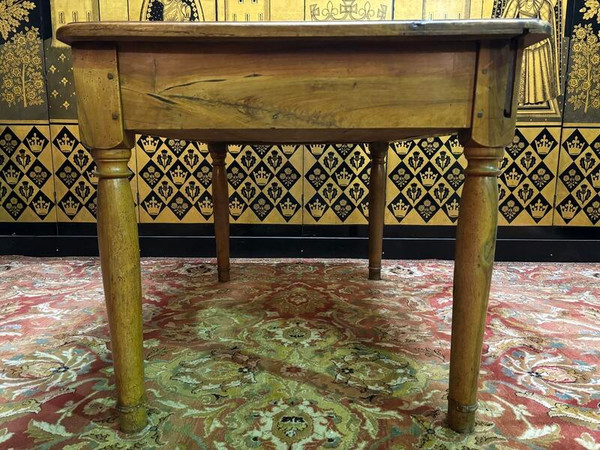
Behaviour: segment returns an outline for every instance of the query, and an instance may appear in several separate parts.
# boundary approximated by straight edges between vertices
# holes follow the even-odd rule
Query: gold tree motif
[[[575,110],[582,108],[586,114],[589,108],[600,109],[600,43],[599,38],[593,31],[591,24],[583,25],[575,25],[572,41],[573,65],[569,73],[568,92],[570,96],[567,100],[572,103]]]
[[[597,0],[586,0],[585,5],[578,11],[583,13],[583,20],[591,20],[595,16],[598,23],[600,23],[600,2]]]
[[[10,33],[15,31],[21,22],[28,22],[29,18],[29,14],[28,10],[31,10],[35,8],[35,4],[31,1],[19,0],[0,0],[0,34],[4,40],[7,40]]]
[[[41,42],[38,36],[39,29],[35,28],[27,28],[23,31],[16,34],[0,48],[0,98],[10,106],[22,103],[24,108],[43,104],[44,82],[42,71],[42,61],[39,53]]]

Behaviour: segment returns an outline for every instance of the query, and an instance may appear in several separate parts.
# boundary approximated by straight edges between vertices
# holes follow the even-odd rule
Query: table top
[[[552,31],[549,23],[535,19],[472,19],[468,20],[405,21],[343,22],[153,22],[82,22],[68,24],[59,28],[57,32],[58,39],[68,44],[85,41],[104,42],[138,41],[149,42],[188,42],[277,39],[299,39],[354,40],[369,41],[373,40],[394,41],[421,40],[475,40],[506,39],[523,36],[525,46],[531,45],[550,36]]]

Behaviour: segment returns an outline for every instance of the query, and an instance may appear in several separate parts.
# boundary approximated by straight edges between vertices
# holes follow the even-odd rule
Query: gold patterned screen
[[[50,0],[48,5],[26,0],[0,0],[0,60],[0,222],[94,222],[96,207],[94,164],[88,151],[79,142],[76,105],[69,48],[53,39],[55,28],[67,22],[93,20],[257,21],[261,20],[342,21],[516,17],[540,17],[552,23],[556,35],[525,53],[518,126],[513,142],[507,147],[498,183],[500,189],[499,224],[515,226],[542,225],[599,225],[600,221],[600,17],[597,2],[586,0],[406,0],[208,0]],[[232,223],[309,224],[367,224],[368,216],[369,155],[366,145],[330,145],[231,146],[227,162]],[[203,143],[138,135],[130,166],[132,170],[131,184],[141,223],[203,223],[212,221],[211,160]],[[386,218],[387,225],[451,225],[456,222],[465,162],[461,148],[453,135],[390,144],[387,163]],[[41,17],[42,11],[51,11],[51,18]]]
[[[52,151],[50,144],[50,127],[46,125],[17,125],[5,126],[0,129],[0,166],[2,166],[2,176],[0,180],[0,197],[2,204],[0,211],[0,221],[45,222],[56,222],[57,218],[54,206],[54,193]]]

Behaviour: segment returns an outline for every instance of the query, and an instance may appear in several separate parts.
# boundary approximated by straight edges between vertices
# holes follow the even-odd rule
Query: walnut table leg
[[[125,432],[137,432],[146,426],[147,419],[144,401],[144,380],[140,259],[137,226],[134,203],[128,178],[130,172],[127,166],[131,153],[130,149],[110,149],[108,150],[93,150],[93,155],[97,165],[98,185],[98,237],[105,296],[111,337],[113,360],[117,392],[117,406],[121,430]]]
[[[468,161],[465,184],[462,193],[457,231],[457,241],[454,280],[449,398],[448,411],[448,421],[451,428],[458,432],[471,432],[474,426],[475,411],[477,407],[477,389],[483,339],[496,241],[498,197],[497,176],[499,172],[498,166],[503,154],[503,148],[467,147],[464,152]]]
[[[230,280],[229,246],[229,211],[228,186],[225,165],[225,160],[227,149],[227,145],[223,143],[213,143],[208,145],[209,150],[213,161],[212,186],[214,221],[216,245],[218,281],[225,282]]]
[[[369,144],[369,148],[372,162],[370,175],[369,198],[369,280],[381,280],[381,275],[382,245],[384,225],[385,199],[386,179],[386,159],[388,146],[388,142],[377,142]]]

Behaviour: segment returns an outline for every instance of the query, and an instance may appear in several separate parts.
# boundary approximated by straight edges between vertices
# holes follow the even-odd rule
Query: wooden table
[[[137,224],[127,169],[135,132],[206,141],[213,160],[213,197],[219,280],[229,281],[229,220],[225,154],[229,143],[368,143],[372,160],[369,206],[369,276],[377,280],[380,275],[385,199],[385,160],[389,141],[458,132],[468,162],[458,221],[453,306],[448,420],[450,428],[463,433],[473,429],[482,344],[496,239],[498,194],[496,179],[504,150],[514,135],[522,49],[551,35],[550,24],[536,20],[468,20],[464,21],[340,23],[74,23],[58,29],[58,38],[73,47],[73,64],[82,142],[93,151],[98,177],[98,237],[111,336],[121,430],[135,433],[146,425],[142,345],[141,286]]]

